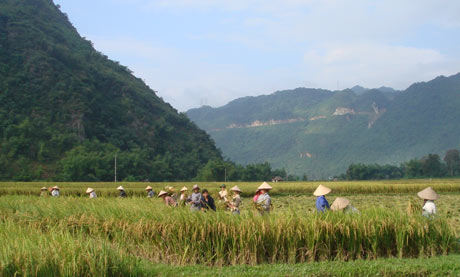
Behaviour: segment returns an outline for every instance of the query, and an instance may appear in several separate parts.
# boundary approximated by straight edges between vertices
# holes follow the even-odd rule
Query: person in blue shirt
[[[147,191],[147,197],[149,198],[153,198],[155,196],[155,192],[154,192],[152,187],[151,186],[147,186],[145,190]]]
[[[325,212],[325,211],[330,209],[330,206],[325,196],[331,192],[331,189],[322,185],[319,185],[317,189],[314,191],[313,195],[317,196],[316,203],[316,207],[318,212]]]
[[[190,204],[190,210],[193,211],[200,211],[202,207],[202,203],[203,197],[201,193],[200,194],[200,189],[198,185],[196,183],[192,188],[193,193],[192,194],[187,200]]]

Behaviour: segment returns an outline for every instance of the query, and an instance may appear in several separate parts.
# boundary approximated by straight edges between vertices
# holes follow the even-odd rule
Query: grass
[[[368,261],[360,260],[346,262],[340,261],[293,264],[275,264],[252,266],[243,265],[227,267],[209,267],[196,265],[194,266],[184,266],[176,267],[158,264],[154,265],[147,263],[141,263],[142,268],[151,275],[158,276],[239,276],[243,277],[262,276],[367,276],[459,276],[460,272],[459,255],[450,255],[431,258],[409,259],[401,259],[393,258]]]

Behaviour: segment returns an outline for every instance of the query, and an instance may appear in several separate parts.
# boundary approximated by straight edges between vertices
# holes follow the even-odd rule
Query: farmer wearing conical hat
[[[271,199],[268,193],[272,188],[268,183],[264,182],[258,189],[260,192],[260,194],[257,200],[256,205],[257,208],[262,215],[270,212],[271,204]]]
[[[177,205],[176,201],[168,194],[168,192],[162,190],[157,196],[163,198],[164,201],[167,206],[171,206],[173,207]]]
[[[145,189],[147,192],[147,197],[149,198],[153,198],[155,194],[155,192],[154,192],[152,187],[151,186],[147,186]]]
[[[192,188],[193,193],[192,194],[188,199],[189,204],[190,202],[190,207],[191,211],[200,211],[202,207],[203,196],[202,195],[200,192],[200,189],[198,185],[196,183]]]
[[[357,213],[358,211],[356,208],[351,205],[349,200],[345,198],[341,197],[337,197],[332,204],[330,208],[331,208],[332,211],[342,211],[346,213]]]
[[[117,189],[119,192],[119,197],[121,198],[125,198],[127,197],[127,193],[126,193],[124,188],[123,186],[119,186]]]
[[[59,197],[60,193],[60,190],[58,186],[54,186],[53,188],[52,186],[51,195],[51,196],[55,197]]]
[[[223,184],[220,186],[221,190],[219,192],[218,199],[219,197],[219,201],[227,202],[228,201],[227,196],[228,198],[228,193],[226,189],[226,185],[224,184]]]
[[[316,207],[319,212],[323,212],[329,209],[330,207],[328,202],[325,197],[325,195],[329,194],[331,191],[331,189],[320,184],[314,192],[313,195],[316,196],[317,196],[316,203]]]
[[[237,214],[238,215],[240,214],[240,210],[239,207],[242,201],[240,196],[241,190],[238,186],[235,186],[231,188],[231,190],[234,194],[233,198],[232,196],[232,200],[229,204],[229,206],[233,214]]]
[[[94,189],[89,187],[88,189],[87,187],[86,194],[89,194],[89,198],[97,198],[97,196]]]
[[[49,190],[45,187],[42,187],[41,190],[40,195],[41,197],[45,197],[49,196],[48,191]]]
[[[180,203],[183,207],[184,205],[185,207],[186,203],[188,197],[187,194],[188,188],[184,186],[180,191],[180,198],[179,196]]]
[[[419,192],[417,194],[420,198],[424,200],[423,211],[422,215],[428,217],[429,217],[436,214],[436,207],[434,201],[435,200],[439,199],[439,195],[430,187],[428,187],[423,190]]]
[[[177,196],[176,189],[174,187],[170,186],[166,186],[164,189],[164,191],[166,191],[169,197],[170,195],[176,203],[177,201]]]

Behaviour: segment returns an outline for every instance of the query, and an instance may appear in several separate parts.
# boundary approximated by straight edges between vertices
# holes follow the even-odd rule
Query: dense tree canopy
[[[444,159],[445,163],[443,163],[438,154],[430,154],[420,159],[413,159],[398,166],[372,164],[368,165],[364,164],[354,164],[350,165],[346,173],[342,177],[343,179],[354,180],[371,180],[388,179],[411,178],[426,178],[456,176],[460,176],[460,162],[459,151],[456,149],[451,149],[446,152]]]
[[[141,80],[132,75],[129,69],[111,60],[94,49],[91,42],[81,37],[62,12],[49,0],[5,0],[0,2],[0,180],[37,180],[108,181],[113,179],[113,161],[116,153],[118,157],[120,179],[185,180],[195,177],[198,171],[210,160],[220,159],[221,155],[208,135],[193,124],[184,114],[180,114],[160,98]]]

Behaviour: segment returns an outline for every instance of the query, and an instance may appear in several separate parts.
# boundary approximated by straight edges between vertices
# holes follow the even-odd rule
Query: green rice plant
[[[120,259],[130,261],[124,268],[128,268],[134,261],[141,260],[178,265],[200,264],[209,265],[223,265],[277,263],[298,263],[308,261],[368,259],[386,257],[429,257],[441,254],[447,254],[457,250],[457,240],[454,232],[446,219],[442,216],[432,219],[427,219],[419,215],[410,216],[403,212],[378,208],[368,208],[356,214],[332,213],[307,213],[293,209],[287,209],[263,217],[246,210],[239,217],[223,212],[190,212],[187,208],[167,208],[160,200],[134,198],[128,199],[86,199],[71,197],[55,199],[26,196],[7,196],[0,200],[0,222],[12,230],[9,236],[2,245],[11,245],[10,240],[14,233],[23,234],[11,241],[22,242],[29,245],[17,253],[36,256],[38,250],[33,247],[43,237],[47,238],[46,245],[54,245],[42,251],[54,250],[67,260],[67,248],[73,249],[71,242],[84,242],[82,250],[90,256],[98,254],[102,258],[108,254],[111,262]],[[25,268],[24,264],[17,261],[23,258],[10,251],[5,253],[0,270],[7,268]],[[91,266],[91,257],[87,263],[87,269],[76,268],[90,274],[108,272],[106,267]],[[63,240],[68,244],[65,249],[58,246]],[[71,266],[67,264],[58,270]],[[7,249],[15,249],[13,245]]]
[[[416,203],[420,201],[416,201],[412,199],[408,201],[408,205],[406,210],[409,215],[414,215],[421,214],[422,212],[422,206],[418,203]]]

